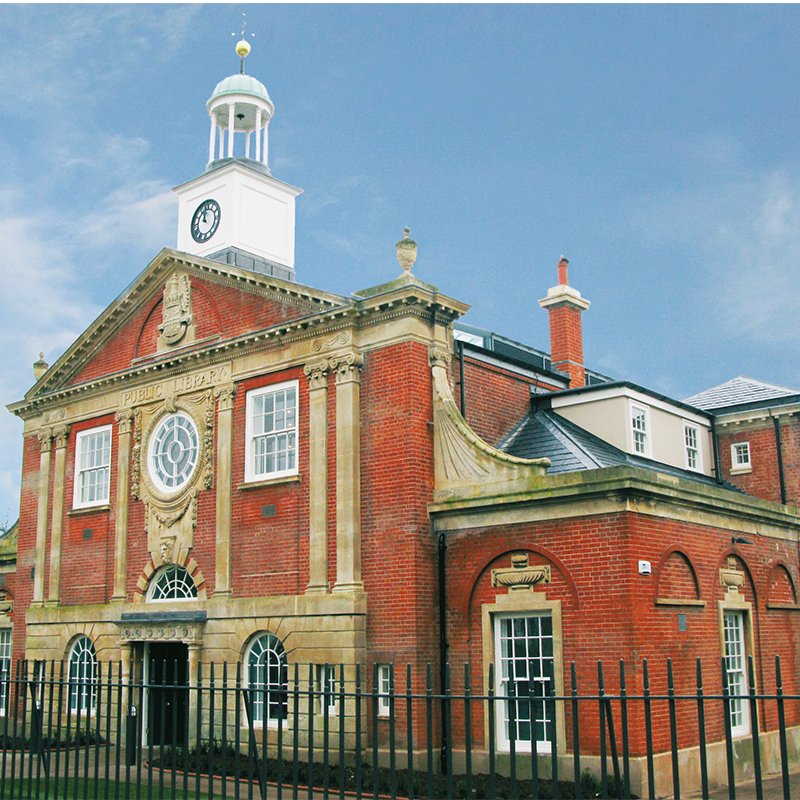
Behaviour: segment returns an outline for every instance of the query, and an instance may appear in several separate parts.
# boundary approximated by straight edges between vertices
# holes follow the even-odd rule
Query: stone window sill
[[[98,512],[109,512],[111,507],[110,504],[104,504],[102,505],[88,506],[84,507],[72,508],[68,513],[69,516],[78,516]]]
[[[655,603],[656,605],[669,606],[679,606],[702,607],[706,607],[706,602],[702,600],[677,598],[656,598]]]
[[[237,487],[238,491],[242,491],[278,485],[284,484],[297,483],[301,483],[301,477],[298,473],[297,475],[291,475],[270,479],[240,483]]]

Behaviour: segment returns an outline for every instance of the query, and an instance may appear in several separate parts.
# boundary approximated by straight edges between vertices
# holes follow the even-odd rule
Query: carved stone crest
[[[163,295],[162,311],[163,309],[162,323],[159,327],[159,349],[179,344],[186,338],[186,344],[194,340],[194,335],[193,317],[191,307],[191,285],[188,275],[176,273],[167,279]]]

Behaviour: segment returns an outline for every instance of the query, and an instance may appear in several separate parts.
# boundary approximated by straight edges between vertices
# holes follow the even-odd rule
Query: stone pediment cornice
[[[132,283],[88,328],[25,395],[25,399],[34,402],[38,396],[48,395],[62,387],[109,339],[122,326],[150,299],[163,290],[163,285],[169,275],[177,270],[220,284],[277,301],[291,304],[309,311],[311,315],[337,308],[349,308],[353,301],[349,298],[320,291],[292,282],[260,274],[210,260],[192,256],[165,248]],[[8,407],[16,413],[16,404]],[[156,357],[150,363],[158,361]]]
[[[418,281],[395,287],[390,291],[364,297],[346,298],[322,293],[314,294],[304,287],[253,273],[245,275],[243,270],[165,250],[123,296],[117,300],[57,362],[21,401],[8,405],[9,410],[23,418],[35,416],[52,407],[73,399],[88,397],[119,389],[145,385],[155,380],[214,365],[254,349],[267,350],[305,340],[334,335],[342,331],[363,329],[393,319],[412,316],[445,326],[467,311],[469,306],[440,294],[436,289]],[[131,367],[75,385],[63,386],[69,378],[140,306],[143,298],[161,291],[163,280],[177,268],[199,266],[206,272],[227,275],[226,282],[242,279],[256,287],[263,296],[272,291],[293,292],[328,304],[338,300],[341,305],[326,308],[316,313],[274,326],[227,339],[206,340],[137,360]],[[286,366],[293,366],[295,361],[287,361]]]

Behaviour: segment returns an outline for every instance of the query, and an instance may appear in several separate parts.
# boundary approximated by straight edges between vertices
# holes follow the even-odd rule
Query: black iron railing
[[[159,680],[138,680],[118,663],[101,663],[76,679],[64,663],[19,663],[4,688],[7,714],[0,726],[3,746],[0,768],[0,798],[249,798],[479,798],[712,796],[715,786],[729,798],[762,797],[767,773],[778,795],[792,797],[790,753],[800,750],[800,696],[784,692],[780,660],[775,658],[773,691],[758,690],[751,658],[747,695],[731,693],[724,662],[705,677],[698,660],[689,677],[669,660],[659,675],[644,660],[635,672],[622,663],[612,673],[597,663],[590,685],[574,663],[564,676],[552,674],[536,680],[507,679],[496,685],[494,669],[446,668],[442,686],[435,686],[430,668],[345,665],[291,665],[279,671],[281,684],[250,685],[241,664],[198,664],[194,675],[167,663],[154,672]]]

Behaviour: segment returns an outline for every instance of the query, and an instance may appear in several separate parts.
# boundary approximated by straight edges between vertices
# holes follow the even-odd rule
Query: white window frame
[[[69,686],[68,699],[70,711],[75,714],[85,714],[94,712],[96,706],[97,692],[97,657],[94,645],[90,638],[85,635],[80,635],[73,642],[70,648],[68,660],[68,672]]]
[[[391,692],[392,676],[391,665],[387,664],[379,664],[377,670],[377,676],[378,680],[377,687],[377,714],[381,717],[388,717],[391,713]]]
[[[155,487],[165,495],[173,495],[186,488],[195,474],[200,461],[202,442],[196,421],[190,414],[183,410],[179,410],[161,417],[156,423],[149,436],[147,460],[149,476]],[[172,448],[176,446],[180,455],[188,451],[189,458],[178,474],[166,475],[166,467],[174,466],[176,462],[168,460],[175,454]],[[172,484],[165,482],[160,473],[169,479],[175,480]],[[184,439],[189,439],[190,446],[186,447]],[[163,448],[165,442],[172,443]]]
[[[699,472],[703,472],[703,466],[701,446],[700,429],[697,425],[684,421],[684,445],[686,461],[686,468],[693,471]],[[693,437],[693,445],[689,439]]]
[[[76,434],[75,447],[75,464],[73,502],[73,508],[87,508],[108,505],[110,500],[111,457],[112,447],[112,425],[106,425],[80,431]],[[82,467],[82,446],[89,438],[102,435],[108,435],[108,462],[90,466]],[[92,474],[96,474],[105,473],[105,490],[103,494],[89,500],[83,500],[84,477]]]
[[[246,436],[245,459],[245,482],[253,482],[289,476],[298,474],[299,404],[299,381],[295,380],[265,386],[248,391],[246,401]],[[266,434],[256,433],[254,415],[254,409],[257,398],[286,391],[294,388],[295,403],[294,408],[294,423],[283,427],[273,433]],[[285,434],[294,441],[289,447],[289,452],[293,453],[293,464],[285,469],[267,470],[259,471],[256,466],[257,458],[257,441],[262,438],[278,437]]]
[[[9,688],[11,676],[12,658],[12,628],[0,628],[0,717],[7,716]]]
[[[732,737],[748,736],[750,732],[750,714],[749,709],[747,671],[746,622],[746,611],[735,609],[723,609],[723,651],[729,694],[740,696],[729,700],[729,707]]]
[[[319,665],[318,674],[319,713],[324,715],[327,709],[328,716],[334,716],[338,715],[339,707],[339,695],[340,689],[339,685],[340,681],[336,665],[329,664]]]
[[[741,442],[736,442],[731,444],[731,473],[744,472],[752,471],[752,453],[749,440]],[[739,461],[739,453],[746,448],[747,462]]]
[[[149,584],[147,595],[147,602],[157,603],[162,602],[190,602],[198,599],[197,587],[191,575],[185,567],[175,564],[169,564],[154,573]],[[161,586],[166,579],[170,592],[174,592],[176,596],[156,597],[156,593],[161,591]]]
[[[266,718],[266,726],[277,728],[279,724],[286,726],[289,712],[288,689],[288,665],[285,647],[278,637],[263,630],[253,637],[245,652],[244,661],[244,683],[246,688],[255,690],[256,696],[252,697],[253,723],[254,727],[264,727]],[[284,713],[282,717],[272,716],[270,712],[274,702],[270,695],[274,692],[283,694]],[[252,679],[254,668],[259,679],[254,683]],[[264,662],[261,656],[267,656]]]
[[[493,615],[495,658],[495,689],[497,698],[505,698],[496,703],[498,749],[506,751],[510,750],[510,703],[508,699],[510,690],[510,663],[513,659],[504,656],[502,629],[504,625],[517,619],[545,619],[549,621],[550,635],[538,637],[540,654],[542,644],[545,640],[550,639],[550,656],[541,656],[526,660],[526,670],[530,669],[531,660],[540,662],[540,671],[544,675],[554,674],[556,650],[556,630],[552,614],[547,611],[524,611],[520,612]],[[536,753],[549,754],[552,750],[552,738],[536,741]],[[531,752],[531,740],[515,739],[515,748],[517,752]],[[542,684],[542,697],[550,694],[549,677],[537,677],[536,682]],[[541,703],[541,714],[555,714],[554,704]],[[557,725],[557,718],[539,719],[548,728],[554,729]],[[523,714],[532,708],[527,700],[523,700],[521,710]],[[530,730],[535,732],[535,724]],[[531,720],[522,720],[530,724]],[[534,705],[534,713],[538,710]]]
[[[649,407],[639,403],[630,402],[630,417],[631,451],[634,454],[649,458],[652,457],[652,441],[650,418],[650,411]],[[641,435],[642,445],[642,449],[638,449],[637,444],[637,434]],[[644,422],[643,429],[637,425],[637,418],[643,418]]]

